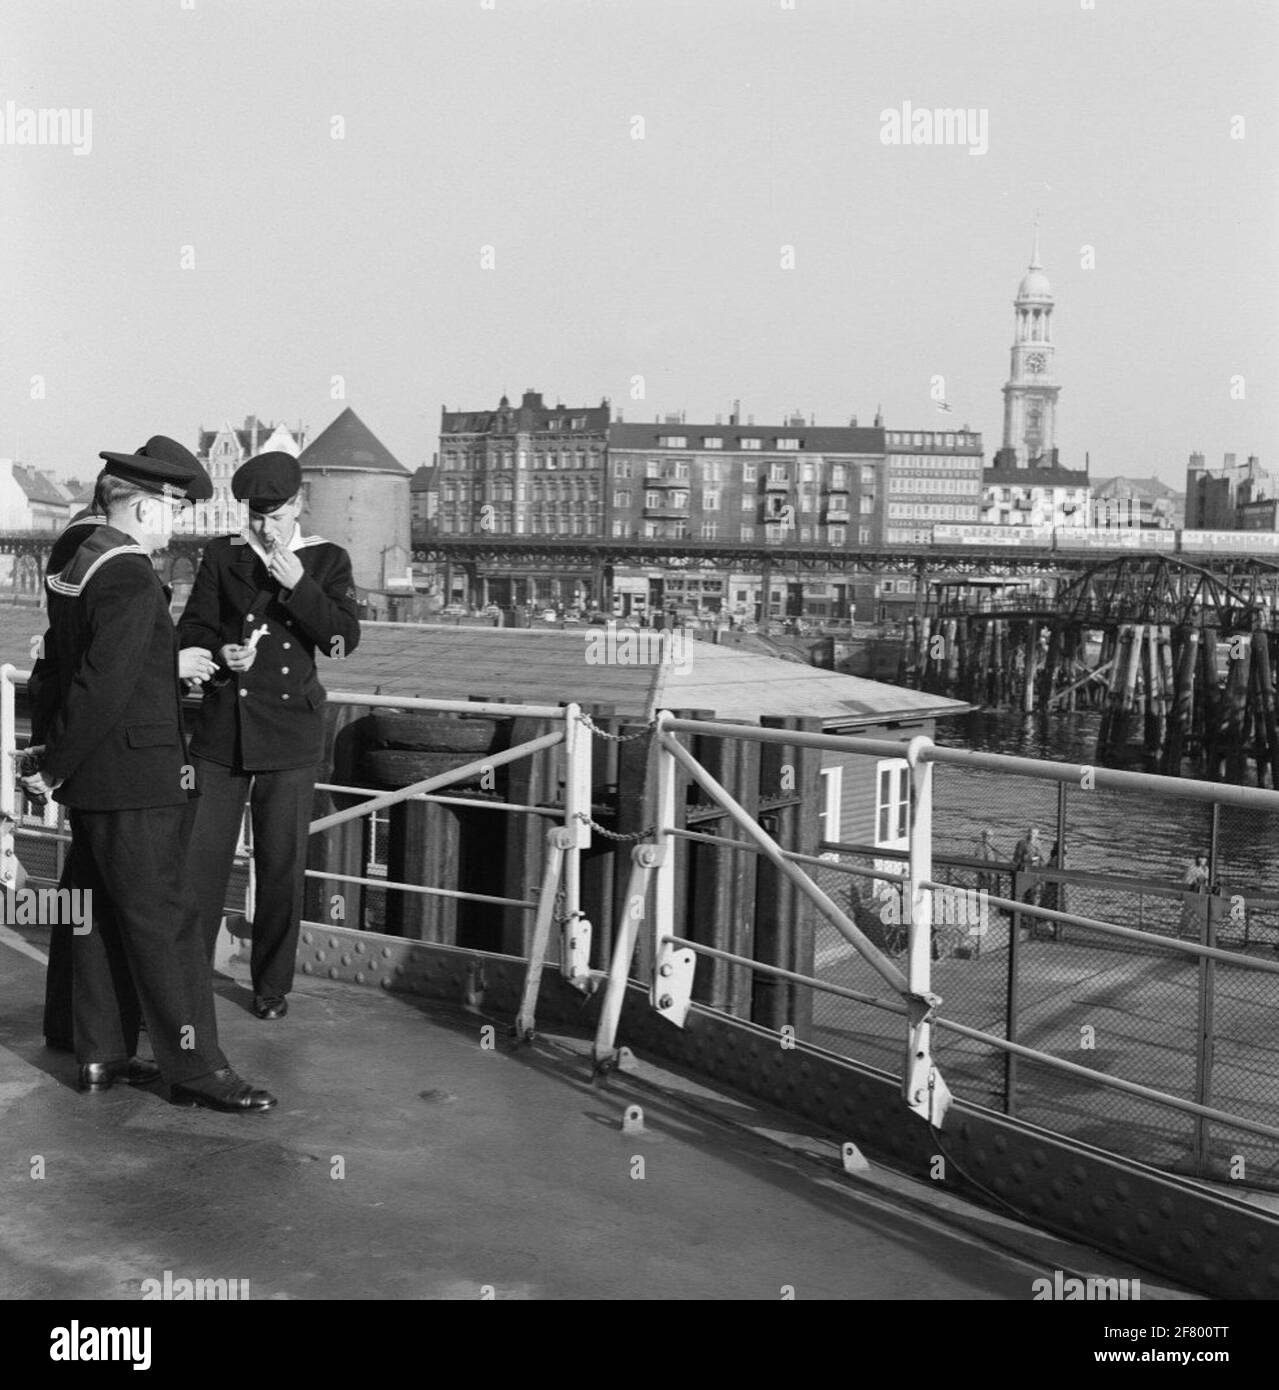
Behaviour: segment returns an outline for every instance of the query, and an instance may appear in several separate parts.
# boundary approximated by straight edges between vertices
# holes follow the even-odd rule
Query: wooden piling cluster
[[[1279,634],[1258,627],[1248,632],[1224,632],[1204,615],[1199,623],[1116,622],[1099,630],[1053,614],[1015,618],[973,613],[941,618],[919,616],[909,623],[904,664],[909,684],[986,707],[1030,712],[1100,710],[1096,759],[1103,766],[1139,766],[1174,777],[1186,771],[1209,780],[1279,787],[1279,720],[1274,673],[1279,662]],[[1099,653],[1090,657],[1090,636],[1100,639]]]

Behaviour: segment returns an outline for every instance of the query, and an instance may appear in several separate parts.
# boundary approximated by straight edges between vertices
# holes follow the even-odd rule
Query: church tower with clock
[[[1052,316],[1055,300],[1040,261],[1039,236],[1036,225],[1032,259],[1015,298],[1015,332],[1011,355],[1010,377],[1004,387],[1004,421],[1002,447],[996,457],[996,466],[1006,469],[1053,467],[1057,462],[1056,435],[1056,406],[1060,387],[1054,380],[1054,345],[1052,339]]]

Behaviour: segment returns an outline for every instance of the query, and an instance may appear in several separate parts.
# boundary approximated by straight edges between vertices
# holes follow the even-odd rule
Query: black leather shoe
[[[277,1105],[276,1098],[268,1092],[243,1080],[229,1066],[188,1082],[176,1084],[171,1089],[171,1099],[174,1104],[189,1107],[201,1107],[234,1113],[265,1111]]]
[[[83,1092],[100,1092],[108,1090],[118,1081],[122,1080],[131,1085],[146,1085],[160,1080],[160,1068],[154,1063],[134,1058],[127,1061],[81,1064],[78,1071],[78,1087]]]
[[[254,995],[252,1010],[256,1017],[263,1020],[275,1020],[285,1016],[288,1008],[287,999],[282,996],[262,996]]]

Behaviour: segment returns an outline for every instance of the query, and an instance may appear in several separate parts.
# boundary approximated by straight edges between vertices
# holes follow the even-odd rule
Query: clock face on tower
[[[1046,364],[1046,356],[1041,352],[1032,352],[1026,359],[1026,365],[1028,370],[1033,374],[1041,374],[1045,370]]]

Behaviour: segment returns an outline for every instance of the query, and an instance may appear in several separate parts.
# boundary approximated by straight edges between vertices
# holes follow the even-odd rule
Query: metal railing
[[[910,1109],[940,1129],[952,1095],[933,1054],[940,1032],[1003,1056],[1010,1098],[1015,1067],[1021,1061],[1096,1088],[1271,1140],[1279,1140],[1279,1127],[1251,1115],[1174,1094],[1165,1087],[1074,1062],[1016,1036],[1011,1010],[1006,1036],[944,1015],[933,985],[934,911],[938,895],[954,888],[945,865],[934,866],[934,771],[937,765],[1024,777],[1043,783],[1077,784],[1086,772],[1092,787],[1279,814],[1279,793],[940,747],[924,736],[909,742],[680,718],[664,710],[651,723],[648,836],[632,848],[630,872],[607,972],[590,968],[591,926],[581,911],[581,859],[592,842],[592,740],[597,732],[578,704],[555,707],[333,692],[331,704],[548,721],[558,728],[390,792],[324,782],[320,788],[362,799],[311,822],[314,835],[414,800],[487,807],[549,819],[541,889],[518,896],[490,894],[323,869],[307,871],[308,878],[496,905],[534,914],[516,1031],[527,1038],[535,1030],[538,993],[553,930],[561,932],[560,974],[583,994],[604,987],[592,1056],[598,1070],[618,1063],[617,1031],[636,956],[652,1010],[682,1028],[692,1007],[694,970],[699,956],[879,1010],[905,1022],[896,1039],[902,1098]],[[784,848],[683,743],[682,736],[825,751],[848,758],[906,760],[912,793],[907,851],[867,847],[872,864],[839,864]],[[888,997],[692,939],[677,901],[676,846],[699,842],[769,863],[888,989]],[[1012,881],[1009,893],[987,893],[986,905],[1010,917],[1009,955],[1015,959],[1021,919],[1064,927],[1109,942],[1150,941],[1143,924],[1116,922],[1032,900],[1027,888],[1050,881],[1072,892],[1088,886],[1088,876],[1041,869]],[[558,748],[563,759],[563,802],[555,806],[469,800],[440,794],[486,771]],[[820,881],[830,874],[869,881],[898,896],[904,940],[898,952],[873,939]],[[0,881],[11,875],[16,798],[14,686],[28,675],[9,665],[0,668],[0,809],[10,814],[0,842]],[[1228,966],[1277,983],[1279,963],[1245,957],[1211,943],[1160,935],[1160,950],[1179,954],[1203,972]],[[711,834],[681,825],[677,802],[686,781],[697,785],[742,838]],[[48,814],[32,834],[56,837],[56,810]],[[1157,884],[1140,892],[1161,897]]]
[[[1187,1116],[1198,1125],[1208,1121],[1273,1142],[1279,1139],[1279,1123],[1172,1093],[1160,1086],[1077,1062],[1010,1036],[945,1017],[931,982],[934,898],[955,886],[933,873],[933,768],[938,764],[1019,775],[1045,782],[1071,783],[1146,795],[1154,792],[1195,802],[1279,813],[1279,793],[940,747],[925,737],[903,743],[676,718],[664,711],[657,716],[653,750],[654,842],[635,848],[625,927],[619,931],[594,1050],[597,1067],[614,1065],[622,995],[644,918],[651,936],[650,1005],[661,1015],[681,1027],[690,1007],[694,960],[700,955],[794,982],[814,991],[866,1005],[906,1020],[905,1056],[900,1069],[903,1098],[912,1109],[940,1128],[950,1095],[933,1055],[934,1028],[1004,1056],[1010,1094],[1018,1060],[1103,1090],[1128,1095]],[[681,743],[677,735],[790,745],[878,759],[907,757],[914,795],[908,852],[862,847],[879,862],[875,866],[846,864],[781,849]],[[892,993],[887,998],[812,974],[790,971],[689,939],[675,915],[673,844],[702,842],[771,861]],[[1010,894],[983,892],[982,908],[1010,916],[1010,957],[1016,956],[1022,923],[1045,923],[1113,943],[1151,945],[1150,930],[1041,904],[1034,896],[1044,884],[1088,886],[1101,876],[1040,869],[1014,874]],[[900,889],[903,953],[871,940],[820,882],[830,874],[845,875]],[[1264,984],[1279,985],[1279,964],[1207,943],[1160,934],[1158,950],[1179,955],[1202,971],[1225,967],[1249,972]],[[697,784],[730,818],[742,839],[685,829],[676,823],[674,797],[680,772]],[[1182,908],[1190,894],[1146,884],[1135,895],[1158,896]],[[902,871],[885,871],[885,859],[902,861]],[[991,874],[999,866],[970,861]]]

